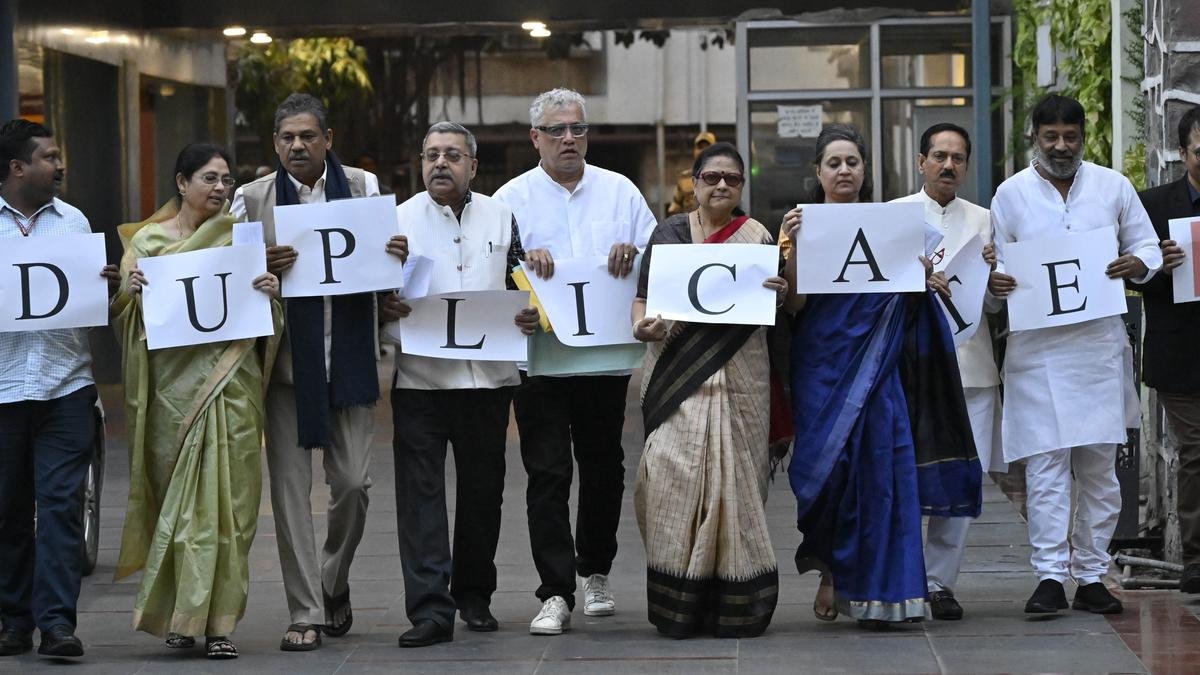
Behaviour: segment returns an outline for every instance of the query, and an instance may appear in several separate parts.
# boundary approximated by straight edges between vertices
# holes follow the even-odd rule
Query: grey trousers
[[[293,385],[272,382],[269,386],[266,399],[266,450],[277,542],[286,596],[292,623],[326,624],[325,594],[334,597],[348,590],[348,575],[355,551],[364,531],[371,482],[368,472],[375,413],[373,406],[330,411],[332,447],[323,449],[324,480],[331,490],[325,545],[319,554],[316,546],[311,495],[313,473],[311,451],[298,446],[297,420]]]

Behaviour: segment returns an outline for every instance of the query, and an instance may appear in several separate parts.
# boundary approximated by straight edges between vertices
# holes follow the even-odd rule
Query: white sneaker
[[[586,616],[612,616],[615,612],[615,601],[609,589],[607,576],[602,574],[593,574],[583,580],[584,600],[584,612]]]
[[[560,596],[554,596],[544,601],[541,609],[530,625],[530,633],[534,635],[558,635],[570,629],[570,611],[564,598]]]

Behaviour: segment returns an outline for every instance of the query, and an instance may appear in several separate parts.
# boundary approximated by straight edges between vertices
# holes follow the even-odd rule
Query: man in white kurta
[[[970,140],[967,132],[957,125],[943,123],[932,126],[922,134],[918,166],[924,178],[922,189],[914,194],[893,201],[923,203],[926,222],[942,235],[941,245],[932,257],[935,272],[942,272],[947,265],[974,236],[979,236],[985,245],[991,243],[992,233],[988,210],[956,196],[956,191],[966,173],[970,155]],[[999,374],[995,363],[987,313],[981,314],[975,333],[957,349],[958,362],[975,444],[983,471],[1008,471],[1002,456],[999,435],[1000,406]],[[962,609],[953,594],[964,553],[970,519],[930,516],[927,529],[925,555],[928,593],[933,619],[956,620],[962,618]],[[984,255],[992,253],[990,245]]]
[[[1039,586],[1025,607],[1028,613],[1052,613],[1067,607],[1063,582],[1072,577],[1078,585],[1072,608],[1101,613],[1119,613],[1123,608],[1100,581],[1111,561],[1107,551],[1122,504],[1115,469],[1116,447],[1126,441],[1126,428],[1137,424],[1131,350],[1120,315],[1063,326],[1014,332],[1009,337],[1004,368],[1005,394],[1002,430],[1005,461],[1026,460],[1028,528]],[[996,297],[1006,297],[1017,284],[1030,283],[1004,274],[1004,256],[1008,243],[1060,237],[1106,227],[1117,235],[1120,257],[1109,265],[1107,275],[1142,283],[1162,266],[1157,236],[1132,184],[1118,172],[1082,160],[1084,112],[1077,100],[1051,94],[1034,108],[1033,117],[1034,162],[999,186],[991,210],[998,264],[988,288]],[[1072,481],[1077,492],[1075,518],[1071,524]]]
[[[530,624],[531,634],[557,635],[570,628],[570,614],[575,605],[576,573],[583,579],[585,616],[606,616],[615,613],[615,603],[607,580],[616,554],[624,481],[622,432],[630,371],[577,373],[562,376],[526,375],[514,395],[514,409],[528,481],[526,497],[532,554],[542,582],[534,594],[543,605]],[[493,196],[511,209],[520,226],[527,266],[541,278],[552,278],[555,260],[602,255],[608,258],[608,272],[618,278],[630,274],[638,249],[644,247],[657,223],[639,190],[628,178],[585,162],[588,129],[583,96],[571,90],[557,89],[538,95],[531,107],[531,139],[540,156],[540,164],[503,185]],[[573,474],[572,457],[578,466],[579,486],[575,535],[572,539],[569,504]]]

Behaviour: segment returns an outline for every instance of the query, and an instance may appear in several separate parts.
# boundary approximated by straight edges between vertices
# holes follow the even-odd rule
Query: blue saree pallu
[[[804,538],[796,554],[797,570],[818,569],[832,573],[838,611],[857,619],[892,621],[921,620],[925,614],[926,585],[921,532],[921,514],[973,517],[979,514],[981,471],[972,440],[952,338],[939,308],[930,294],[811,295],[794,328],[792,347],[792,390],[797,440],[788,475],[798,503],[798,527]]]

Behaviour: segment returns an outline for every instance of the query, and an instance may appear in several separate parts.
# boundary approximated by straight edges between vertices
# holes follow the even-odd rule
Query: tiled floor
[[[1130,672],[1200,673],[1200,602],[1166,591],[1122,593],[1128,611],[1110,622],[1101,616],[1069,611],[1049,620],[1027,620],[1021,608],[1035,581],[1029,571],[1026,532],[1016,510],[993,485],[987,489],[984,513],[972,527],[958,593],[967,613],[962,622],[928,622],[878,633],[861,631],[848,619],[826,624],[812,619],[811,604],[817,581],[814,574],[797,575],[790,563],[795,544],[794,501],[785,479],[775,477],[767,511],[780,566],[780,604],[768,634],[752,640],[673,640],[659,637],[645,618],[644,557],[632,510],[632,482],[640,448],[640,417],[631,398],[625,438],[628,483],[619,538],[621,548],[611,577],[619,612],[611,618],[573,617],[573,631],[561,637],[530,637],[526,627],[539,606],[532,594],[537,585],[524,517],[524,479],[513,427],[510,432],[503,526],[498,556],[499,590],[492,603],[502,630],[489,634],[469,633],[460,625],[453,642],[423,649],[399,650],[395,639],[407,626],[397,550],[389,410],[381,403],[373,457],[374,484],[366,534],[351,572],[356,627],[344,639],[327,638],[323,650],[305,654],[282,654],[276,646],[287,619],[268,493],[265,489],[258,536],[251,555],[251,587],[247,614],[234,636],[243,656],[233,663],[206,662],[198,651],[167,651],[158,639],[129,629],[137,579],[112,582],[127,489],[127,461],[117,388],[106,386],[104,394],[110,417],[110,456],[103,505],[102,553],[99,570],[85,581],[80,603],[79,634],[87,646],[87,656],[69,671],[81,673],[289,672],[310,673],[410,672],[417,673],[679,673],[838,672],[905,673]],[[28,656],[0,658],[0,672],[61,671],[60,664]],[[324,531],[325,485],[316,480],[314,500],[318,529]]]

